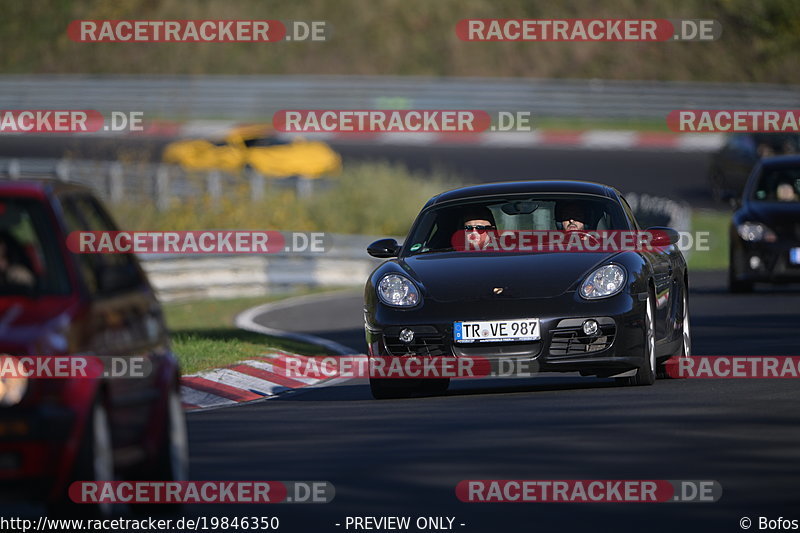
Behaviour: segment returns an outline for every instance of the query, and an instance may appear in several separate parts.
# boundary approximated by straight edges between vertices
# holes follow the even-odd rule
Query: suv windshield
[[[17,294],[56,295],[69,293],[69,283],[61,255],[45,209],[38,201],[14,198],[0,198],[0,298],[6,295]]]
[[[540,194],[510,198],[487,198],[479,201],[471,200],[432,209],[421,214],[406,242],[403,256],[453,250],[453,238],[456,232],[495,230],[499,232],[510,231],[582,230],[586,231],[623,230],[631,229],[620,205],[609,198],[588,195]]]

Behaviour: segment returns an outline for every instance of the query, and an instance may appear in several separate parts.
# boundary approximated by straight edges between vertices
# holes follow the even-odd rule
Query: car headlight
[[[15,405],[21,402],[28,388],[28,379],[25,373],[25,370],[18,360],[14,357],[3,354],[0,354],[0,367],[3,373],[0,377],[0,407],[6,407]]]
[[[743,240],[751,242],[765,241],[770,242],[774,242],[778,239],[774,232],[765,225],[757,222],[744,222],[736,227],[739,235]]]
[[[381,301],[388,305],[396,307],[412,307],[418,304],[420,300],[420,292],[411,280],[404,276],[396,274],[388,274],[381,279],[377,287],[377,293]]]
[[[626,279],[626,272],[621,266],[615,265],[605,265],[595,270],[585,279],[580,288],[580,293],[583,298],[588,299],[596,299],[608,297],[616,294],[621,291],[624,286]]]

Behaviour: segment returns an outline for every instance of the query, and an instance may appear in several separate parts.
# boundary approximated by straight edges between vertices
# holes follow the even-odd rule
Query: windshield
[[[33,200],[10,198],[0,198],[0,299],[6,295],[29,294],[69,294],[69,284],[60,253],[46,212],[41,204]]]
[[[489,198],[478,201],[472,200],[432,209],[423,213],[406,241],[404,256],[453,250],[453,237],[456,232],[469,231],[479,232],[488,231],[527,231],[580,230],[586,231],[609,230],[631,230],[621,206],[608,198],[585,195],[551,194],[540,194],[510,199],[506,198]]]
[[[800,202],[800,167],[796,168],[785,168],[767,169],[763,171],[753,192],[752,199],[756,201],[777,202]]]

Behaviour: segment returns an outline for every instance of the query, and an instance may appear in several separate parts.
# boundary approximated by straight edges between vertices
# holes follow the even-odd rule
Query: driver
[[[568,202],[560,203],[557,207],[555,215],[557,221],[561,223],[563,230],[568,231],[587,231],[588,216],[585,208],[580,202],[569,201]]]
[[[477,250],[484,250],[489,240],[489,231],[496,230],[493,214],[489,208],[481,206],[477,206],[466,209],[462,214],[461,218],[463,222],[463,229],[466,233],[467,244],[470,249]]]

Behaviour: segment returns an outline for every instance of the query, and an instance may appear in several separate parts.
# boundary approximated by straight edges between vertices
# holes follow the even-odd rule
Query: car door
[[[90,296],[86,351],[92,355],[113,357],[115,374],[105,380],[110,402],[109,409],[115,448],[128,448],[129,453],[121,456],[135,462],[144,451],[138,449],[153,403],[158,398],[157,373],[168,350],[167,339],[160,308],[134,257],[129,254],[78,254],[77,259]],[[98,201],[89,194],[71,194],[60,199],[69,231],[117,231],[116,227]],[[129,374],[136,377],[122,377]]]
[[[655,288],[656,307],[654,317],[656,325],[655,332],[657,341],[665,339],[672,331],[668,326],[670,318],[672,301],[674,297],[673,290],[674,265],[668,252],[674,246],[670,246],[665,252],[639,252],[652,269]],[[632,210],[624,197],[620,197],[626,215],[630,220],[632,229],[639,231],[640,227]]]

